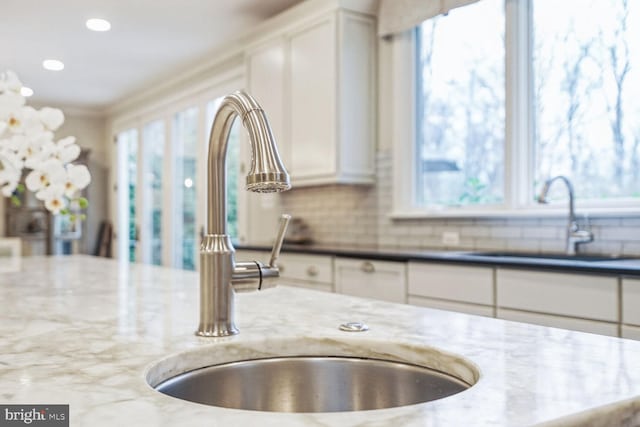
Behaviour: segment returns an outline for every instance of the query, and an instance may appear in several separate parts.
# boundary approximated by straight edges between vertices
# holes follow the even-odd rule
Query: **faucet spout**
[[[265,266],[258,262],[236,263],[234,249],[227,231],[226,160],[229,136],[234,120],[239,116],[248,133],[251,147],[251,167],[246,179],[246,187],[248,191],[261,192],[286,191],[290,188],[290,178],[280,158],[274,138],[265,113],[255,99],[243,91],[238,91],[223,98],[212,125],[209,144],[208,164],[207,229],[200,246],[200,322],[196,335],[208,337],[217,337],[233,335],[239,333],[235,323],[234,296],[234,280],[240,290],[263,288],[263,279],[278,277],[278,267],[274,265]],[[280,235],[283,238],[288,218],[283,224]],[[255,287],[251,286],[252,281],[258,282]]]
[[[569,208],[568,221],[566,235],[566,253],[569,255],[576,255],[578,250],[578,244],[587,243],[593,241],[593,234],[586,230],[582,230],[579,228],[575,213],[574,194],[574,189],[569,179],[565,176],[559,175],[545,181],[544,185],[537,199],[538,203],[548,203],[547,197],[551,186],[557,180],[564,182],[568,189],[569,201]]]
[[[242,90],[224,97],[213,122],[210,134],[208,158],[208,191],[207,234],[227,234],[226,213],[226,160],[229,135],[235,118],[239,116],[249,135],[249,140],[251,147],[251,167],[246,179],[248,191],[265,192],[284,191],[291,188],[289,175],[281,161],[270,126],[264,112],[255,99]]]

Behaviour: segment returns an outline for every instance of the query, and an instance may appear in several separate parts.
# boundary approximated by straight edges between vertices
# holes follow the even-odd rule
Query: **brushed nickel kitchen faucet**
[[[254,98],[243,91],[238,91],[223,98],[211,128],[208,156],[207,230],[202,239],[200,250],[200,322],[196,335],[206,337],[222,337],[239,333],[235,323],[234,296],[236,291],[260,290],[274,285],[273,281],[279,274],[276,264],[290,217],[283,214],[269,264],[265,266],[260,262],[235,262],[235,250],[227,231],[226,159],[229,135],[235,118],[239,116],[248,133],[251,146],[251,167],[246,179],[246,189],[255,192],[266,192],[285,191],[291,188],[289,175],[282,163],[266,115]]]
[[[574,204],[574,191],[571,182],[564,176],[561,175],[548,179],[545,183],[537,199],[539,203],[548,203],[547,196],[552,183],[559,179],[567,185],[569,196],[569,214],[566,235],[566,253],[569,255],[576,255],[578,251],[578,245],[591,242],[594,238],[592,233],[589,231],[580,229],[576,218]]]

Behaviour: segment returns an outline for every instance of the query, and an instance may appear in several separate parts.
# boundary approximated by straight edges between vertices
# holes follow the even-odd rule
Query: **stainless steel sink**
[[[233,362],[203,368],[180,374],[157,385],[156,390],[179,399],[221,407],[248,410],[303,413],[308,412],[334,412],[367,410],[389,408],[426,402],[450,396],[468,389],[471,385],[451,375],[416,365],[385,360],[350,357],[280,357]]]
[[[503,252],[499,251],[497,252],[473,252],[465,253],[465,255],[498,258],[514,258],[518,259],[523,258],[546,259],[553,260],[563,260],[587,262],[592,262],[613,261],[627,259],[632,259],[629,257],[598,255],[593,255],[579,254],[575,255],[559,254],[547,254],[518,252]]]

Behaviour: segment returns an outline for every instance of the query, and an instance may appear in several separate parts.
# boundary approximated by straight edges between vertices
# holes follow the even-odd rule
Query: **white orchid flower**
[[[48,130],[54,131],[60,127],[64,122],[64,115],[62,111],[54,108],[44,107],[38,112],[40,120]]]
[[[0,171],[0,191],[4,197],[11,197],[15,191],[18,185],[19,181],[20,175],[15,173],[8,169],[4,169]]]
[[[73,198],[78,191],[83,189],[89,185],[91,178],[88,168],[84,165],[78,165],[68,164],[67,167],[67,181],[66,179],[64,194],[69,198]]]
[[[20,178],[20,169],[15,166],[11,159],[9,153],[4,153],[0,152],[0,181],[1,191],[4,197],[11,197],[16,189]]]
[[[61,139],[54,144],[53,147],[49,146],[45,149],[52,149],[52,156],[56,158],[65,164],[73,161],[77,159],[80,154],[81,150],[79,146],[75,142],[75,137],[67,137],[62,139]]]
[[[8,70],[3,73],[0,73],[0,94],[8,92],[14,92],[19,93],[23,85],[20,81],[16,73],[10,70]]]
[[[21,157],[12,149],[5,145],[0,147],[0,169],[7,168],[14,170],[17,175],[19,176],[24,164]]]
[[[57,159],[52,158],[45,161],[40,164],[28,174],[25,180],[25,184],[29,190],[36,193],[36,197],[41,200],[44,200],[40,192],[51,185],[58,185],[63,187],[66,180],[66,172],[62,163]]]
[[[22,131],[25,135],[30,136],[36,136],[41,134],[47,130],[45,125],[42,121],[40,117],[39,112],[33,108],[29,106],[25,106],[21,109],[22,123]]]
[[[9,122],[9,117],[14,114],[18,111],[23,107],[25,103],[25,99],[20,93],[10,92],[7,92],[0,94],[0,119]]]
[[[47,107],[37,110],[25,104],[25,98],[20,92],[22,85],[15,73],[8,71],[0,74],[0,192],[8,198],[14,195],[24,171],[31,169],[25,179],[27,189],[35,193],[36,198],[45,202],[45,207],[53,213],[68,212],[66,208],[70,200],[76,197],[77,192],[89,185],[91,178],[89,171],[85,165],[69,165],[80,156],[81,151],[73,136],[54,141],[54,133],[64,122],[64,115],[61,110]],[[86,207],[87,199],[80,198],[75,200],[81,208]]]
[[[50,185],[38,193],[38,198],[44,201],[46,208],[54,215],[59,213],[63,209],[67,207],[67,202],[64,196],[64,185]]]

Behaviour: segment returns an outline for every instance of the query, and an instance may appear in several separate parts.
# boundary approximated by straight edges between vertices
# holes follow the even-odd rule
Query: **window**
[[[415,126],[415,145],[410,146],[411,152],[395,153],[405,163],[411,160],[412,166],[396,173],[398,189],[410,184],[413,190],[410,198],[398,197],[396,212],[419,214],[439,209],[454,212],[523,210],[536,207],[535,196],[545,179],[564,174],[573,182],[581,206],[613,208],[638,205],[640,198],[640,41],[640,28],[631,24],[640,21],[640,3],[627,0],[505,0],[481,0],[473,4],[452,10],[448,14],[427,20],[418,27],[411,41],[394,40],[396,50],[403,43],[413,45],[415,86],[409,89],[417,96],[413,119],[400,118],[400,125]],[[396,58],[394,73],[396,80],[407,74]],[[559,198],[566,198],[566,191],[559,186]]]
[[[423,205],[495,204],[504,201],[504,112],[505,108],[504,25],[504,9],[502,0],[486,0],[470,6],[454,10],[447,15],[425,21],[418,29],[417,41],[419,62],[417,117],[417,203]],[[465,29],[474,28],[473,36]]]
[[[640,4],[632,0],[534,0],[533,5],[533,52],[535,123],[535,185],[550,176],[561,174],[571,177],[578,197],[587,199],[640,198],[640,29],[632,23],[640,23]]]

